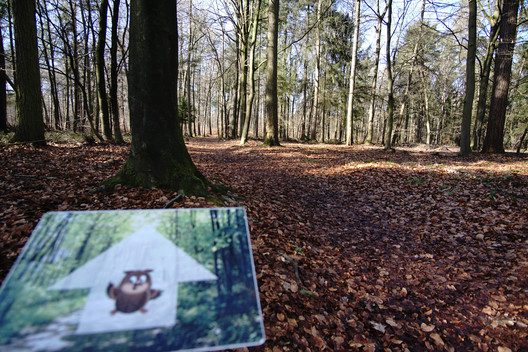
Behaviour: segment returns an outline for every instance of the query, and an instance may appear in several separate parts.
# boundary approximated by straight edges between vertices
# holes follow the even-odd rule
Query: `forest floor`
[[[308,145],[287,143],[278,148],[268,148],[253,140],[244,147],[233,141],[220,141],[210,138],[195,138],[188,141],[188,147],[197,166],[209,179],[230,186],[237,192],[225,200],[225,206],[242,205],[247,209],[267,339],[256,351],[317,351],[321,350],[410,351],[435,350],[460,351],[528,351],[528,156],[475,154],[465,158],[457,157],[454,148],[410,147],[387,151],[375,146]],[[0,144],[0,278],[4,278],[40,217],[46,211],[115,209],[161,208],[176,196],[175,192],[152,189],[118,187],[107,193],[90,192],[103,180],[116,173],[127,157],[128,147],[102,144],[63,143],[37,149],[23,145]],[[213,205],[203,198],[185,197],[176,207],[208,207]]]

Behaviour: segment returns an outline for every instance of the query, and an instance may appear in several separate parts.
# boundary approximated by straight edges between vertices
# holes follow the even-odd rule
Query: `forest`
[[[453,2],[410,0],[394,1],[347,1],[343,0],[293,1],[282,0],[280,4],[277,39],[277,132],[281,140],[339,143],[380,144],[387,146],[420,143],[431,145],[456,144],[481,151],[488,130],[499,133],[485,149],[489,151],[518,150],[526,148],[527,43],[526,7],[523,1],[504,1],[505,5],[516,2],[514,17],[506,20],[501,1]],[[245,142],[248,138],[263,139],[267,132],[265,101],[269,2],[258,0],[223,0],[211,1],[183,0],[178,2],[178,111],[182,130],[186,136],[213,136]],[[104,1],[45,0],[36,2],[35,20],[42,99],[42,117],[46,131],[75,131],[97,140],[112,140],[120,143],[129,131],[128,82],[130,0]],[[0,130],[9,131],[17,126],[15,37],[13,27],[13,12],[4,1],[1,7],[1,54],[0,67],[6,74],[0,85]],[[509,52],[510,70],[494,69],[501,50]],[[502,103],[493,99],[499,89],[494,82],[506,79],[508,84],[502,91]],[[513,20],[514,31],[508,38],[504,24]],[[502,112],[492,110],[503,104]],[[510,47],[501,49],[509,41]]]
[[[36,225],[47,212],[138,209],[243,207],[247,214],[247,225],[234,213],[224,217],[211,211],[204,225],[193,226],[193,216],[181,220],[182,232],[192,233],[201,241],[172,239],[205,264],[221,280],[179,287],[181,293],[212,305],[209,293],[226,296],[245,291],[222,272],[230,266],[247,282],[248,258],[230,257],[230,253],[252,248],[267,341],[255,351],[522,351],[528,349],[528,186],[526,93],[527,4],[520,0],[449,2],[432,0],[300,1],[220,0],[216,1],[128,0],[14,0],[0,2],[0,130],[0,276],[3,293],[20,298],[25,316],[0,301],[0,316],[14,323],[0,334],[0,343],[7,342],[24,349],[55,331],[35,331],[25,326],[31,318],[41,325],[58,326],[53,309],[42,310],[8,283],[12,274],[41,286],[41,278],[34,271],[9,273],[28,242],[30,253],[38,254],[27,240],[32,234],[50,249]],[[170,332],[153,337],[148,329],[136,335],[146,347],[155,342],[160,351],[188,346],[189,340],[199,340],[209,347],[217,337],[212,323],[201,337],[195,326],[198,317],[216,315],[205,306],[178,317],[189,328],[182,340]],[[114,224],[120,234],[105,241],[106,220],[84,225],[97,235],[74,237],[73,244],[93,243],[86,256],[117,242],[131,224]],[[224,321],[227,341],[239,333],[259,341],[259,329],[243,314],[234,326]],[[65,304],[56,306],[61,313],[75,310],[86,291],[72,291]],[[251,243],[240,243],[240,232],[249,225]],[[120,350],[119,341],[131,334],[123,331],[109,348]],[[215,241],[216,252],[203,254],[208,241]],[[41,288],[30,287],[28,298],[40,297]],[[60,267],[49,266],[50,277],[63,272]],[[92,342],[88,337],[77,346],[80,351]],[[215,309],[246,304],[237,300]],[[168,228],[158,230],[170,237]],[[74,225],[63,233],[73,234]]]

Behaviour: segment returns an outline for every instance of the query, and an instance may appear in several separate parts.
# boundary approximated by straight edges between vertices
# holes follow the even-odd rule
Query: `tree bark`
[[[6,69],[5,54],[3,42],[3,33],[0,27],[0,132],[8,132],[7,117],[7,104],[6,81],[7,74]]]
[[[253,8],[253,19],[251,25],[251,30],[248,47],[249,51],[248,73],[249,89],[249,95],[247,98],[244,122],[243,127],[241,133],[241,139],[240,143],[243,145],[247,141],[253,104],[255,96],[255,80],[254,76],[255,72],[255,55],[257,34],[258,24],[258,19],[260,10],[261,0],[257,0]]]
[[[382,23],[386,13],[387,7],[382,14],[379,14],[379,0],[377,1],[378,7],[378,12],[377,16],[378,20],[378,24],[376,38],[376,42],[374,70],[374,75],[371,87],[371,98],[369,112],[367,132],[366,143],[371,144],[373,143],[374,125],[375,106],[376,100],[376,92],[377,88],[378,72],[380,59],[381,47],[381,43]]]
[[[508,102],[508,92],[510,81],[512,64],[516,38],[517,26],[517,17],[519,5],[519,0],[504,0],[503,4],[498,47],[495,58],[495,66],[494,77],[487,130],[482,151],[486,153],[504,153],[503,139],[504,135],[504,127]]]
[[[279,4],[279,0],[270,0],[270,3],[268,12],[267,53],[266,86],[266,97],[265,101],[266,109],[266,136],[264,142],[265,145],[272,146],[279,146],[278,111],[277,71],[278,35]]]
[[[459,156],[466,156],[472,153],[470,144],[471,136],[471,118],[473,105],[475,86],[475,70],[476,48],[476,34],[477,12],[477,7],[476,0],[470,0],[469,3],[468,42],[468,46],[466,64],[466,84],[462,120]]]
[[[154,3],[149,0],[132,0],[131,5],[129,82],[129,96],[132,142],[130,154],[127,161],[119,173],[113,178],[107,181],[108,186],[118,183],[136,186],[157,187],[175,190],[188,194],[205,195],[209,184],[193,163],[185,145],[177,114],[178,47],[176,1],[170,0],[161,0]]]
[[[361,0],[355,0],[354,13],[354,35],[352,53],[351,66],[349,82],[349,89],[347,102],[346,129],[346,145],[352,145],[353,141],[353,105],[355,85],[356,75],[356,71],[357,55],[359,36],[360,14],[360,6]]]
[[[121,132],[118,96],[118,65],[117,58],[118,36],[118,28],[119,12],[120,0],[114,0],[112,15],[111,49],[110,51],[111,55],[111,61],[110,74],[111,78],[110,91],[110,102],[114,133],[115,141],[118,145],[124,143],[123,137]]]
[[[495,13],[491,21],[490,37],[485,58],[480,70],[479,89],[478,100],[473,133],[473,142],[472,149],[476,150],[480,149],[482,142],[482,138],[484,119],[486,110],[486,106],[488,94],[489,77],[491,72],[492,64],[500,27],[499,14],[499,6],[497,5]]]
[[[319,100],[320,80],[321,48],[321,37],[320,33],[321,29],[321,14],[322,0],[318,0],[317,7],[317,21],[316,44],[316,53],[314,91],[313,103],[312,107],[313,115],[313,126],[310,133],[310,140],[317,140],[317,130],[319,114]]]
[[[392,0],[389,0],[387,4],[388,12],[387,20],[386,24],[387,30],[387,43],[386,48],[387,70],[388,92],[388,97],[387,116],[386,125],[385,129],[384,146],[386,150],[392,149],[392,136],[394,113],[394,101],[393,90],[394,82],[392,70],[391,55],[391,40],[392,32],[391,34],[392,12]]]
[[[96,64],[97,98],[98,96],[99,110],[99,117],[103,124],[103,133],[106,139],[108,140],[112,139],[112,133],[110,123],[108,100],[106,90],[105,67],[104,53],[106,41],[107,23],[108,0],[101,0],[99,11],[99,27],[95,58]]]
[[[15,142],[29,142],[35,145],[41,146],[46,144],[44,133],[44,126],[42,112],[42,100],[38,54],[38,48],[35,15],[36,11],[35,0],[12,0],[11,5],[13,13],[16,51],[16,74],[18,125],[13,140]]]

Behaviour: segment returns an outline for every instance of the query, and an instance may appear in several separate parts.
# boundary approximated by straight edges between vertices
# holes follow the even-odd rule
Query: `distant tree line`
[[[273,0],[221,0],[205,3],[189,0],[178,2],[178,40],[177,110],[181,130],[186,136],[211,135],[246,142],[248,138],[264,139],[270,145],[278,144],[280,140],[383,144],[387,149],[395,145],[421,143],[436,145],[460,143],[462,155],[476,149],[491,152],[526,148],[528,119],[526,115],[528,39],[528,11],[524,2],[517,0],[491,0],[454,3],[440,1],[406,0],[397,4],[390,0]],[[11,0],[0,5],[0,71],[0,128],[4,131],[16,127],[15,141],[44,141],[43,130],[68,130],[119,143],[130,130],[128,85],[130,0]]]

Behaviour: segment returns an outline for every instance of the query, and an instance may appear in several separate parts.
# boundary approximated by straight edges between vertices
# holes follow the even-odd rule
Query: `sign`
[[[25,351],[138,350],[176,351],[181,350],[214,350],[259,345],[265,340],[245,210],[241,208],[219,208],[215,209],[144,210],[128,211],[66,212],[49,213],[43,216],[0,290],[0,349],[8,351]]]

